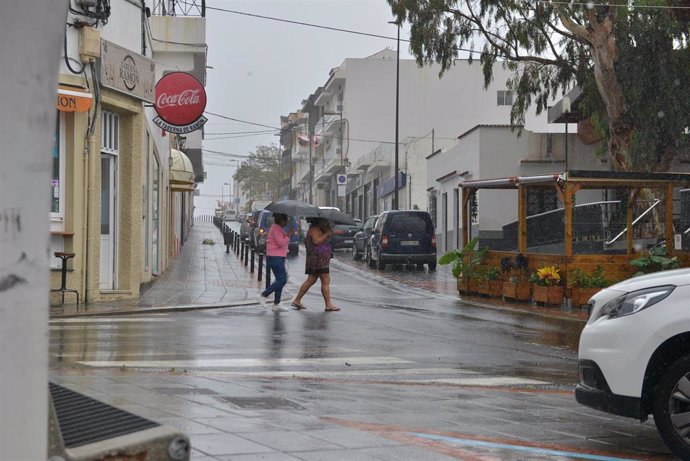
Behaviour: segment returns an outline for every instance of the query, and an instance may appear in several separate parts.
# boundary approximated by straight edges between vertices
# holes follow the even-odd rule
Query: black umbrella
[[[335,223],[346,224],[357,224],[351,216],[336,209],[330,208],[320,208],[319,211],[318,217],[327,219]]]
[[[294,200],[283,200],[285,201],[272,202],[264,208],[272,212],[294,216],[318,217],[321,210],[319,208],[302,201]]]

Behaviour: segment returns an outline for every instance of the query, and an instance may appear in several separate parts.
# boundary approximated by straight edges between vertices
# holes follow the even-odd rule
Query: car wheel
[[[362,257],[361,253],[358,251],[356,246],[354,245],[353,245],[351,250],[353,259],[356,260],[360,260]]]
[[[386,264],[383,262],[380,251],[378,254],[378,258],[376,262],[376,267],[377,269],[382,271],[386,269],[385,268]]]
[[[435,262],[431,262],[433,263],[428,263],[428,267],[429,271],[435,271],[437,266],[437,263]]]
[[[690,459],[690,435],[684,422],[690,415],[690,355],[686,355],[673,363],[662,376],[657,386],[656,397],[653,403],[653,411],[654,419],[658,432],[669,449],[676,455],[682,459]]]

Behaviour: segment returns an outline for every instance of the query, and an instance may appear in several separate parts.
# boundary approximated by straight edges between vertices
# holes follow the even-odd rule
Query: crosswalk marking
[[[397,364],[414,363],[410,361],[393,357],[336,357],[332,358],[248,358],[226,359],[171,360],[133,361],[82,361],[76,362],[82,365],[94,367],[119,367],[142,368],[218,368],[251,367],[298,366],[317,366],[333,365],[348,366],[345,364],[356,365],[389,364]]]

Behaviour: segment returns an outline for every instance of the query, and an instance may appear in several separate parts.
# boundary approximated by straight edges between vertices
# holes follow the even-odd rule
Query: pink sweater
[[[290,238],[288,234],[286,234],[282,227],[275,223],[270,226],[268,234],[266,246],[266,256],[274,256],[287,257],[288,247]]]

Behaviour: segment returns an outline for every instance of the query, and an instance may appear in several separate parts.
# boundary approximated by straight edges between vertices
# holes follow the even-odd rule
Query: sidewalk
[[[252,298],[264,283],[257,281],[258,263],[254,274],[250,273],[249,265],[245,267],[239,257],[233,252],[227,253],[220,230],[209,222],[195,221],[194,225],[181,253],[167,270],[144,290],[138,300],[103,302],[76,305],[54,306],[50,307],[50,318],[61,318],[79,316],[93,316],[180,311],[199,309],[231,307],[257,303]],[[207,239],[216,243],[212,245],[202,243]]]
[[[258,258],[254,274],[250,273],[250,265],[244,266],[243,261],[232,250],[227,254],[221,231],[210,222],[196,221],[180,254],[168,270],[143,291],[139,300],[91,303],[79,305],[51,306],[50,318],[63,318],[79,316],[95,316],[166,312],[231,307],[256,304],[253,296],[264,287],[265,281],[258,282]],[[587,312],[581,308],[566,309],[555,307],[539,307],[524,303],[511,303],[497,299],[463,296],[461,302],[478,307],[520,312],[547,317],[580,321],[587,321]],[[387,272],[386,277],[396,280],[395,274]],[[427,288],[433,290],[436,284],[428,284]],[[213,245],[202,243],[206,240],[213,241]]]

